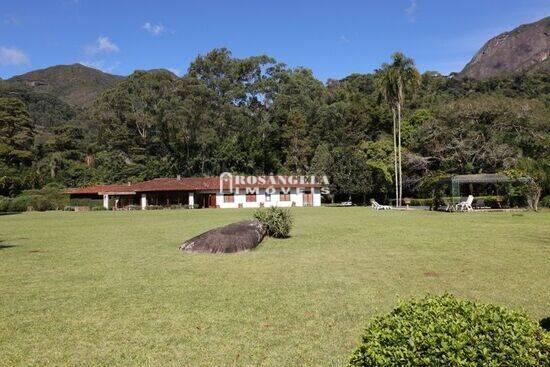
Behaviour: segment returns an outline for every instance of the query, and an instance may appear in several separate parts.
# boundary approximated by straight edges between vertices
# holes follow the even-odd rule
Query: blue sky
[[[488,38],[524,23],[531,22],[550,15],[550,0],[453,1],[437,0],[340,1],[260,0],[159,1],[125,0],[1,0],[0,5],[0,77],[5,78],[32,70],[58,64],[82,63],[116,74],[126,75],[137,69],[168,68],[183,74],[197,54],[203,54],[216,47],[228,47],[237,58],[265,53],[290,66],[303,66],[311,68],[316,76],[325,82],[329,78],[340,78],[355,72],[370,72],[387,60],[392,52],[399,50],[414,58],[420,71],[435,70],[445,73],[459,71]]]

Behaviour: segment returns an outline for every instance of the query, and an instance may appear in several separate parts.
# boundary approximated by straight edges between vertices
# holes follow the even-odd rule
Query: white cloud
[[[417,0],[410,0],[410,5],[405,10],[406,15],[410,22],[415,22],[416,20],[416,15],[418,7]]]
[[[109,65],[106,65],[105,60],[88,60],[86,61],[79,61],[80,64],[88,67],[100,70],[104,72],[110,73],[120,65],[120,62],[116,62]]]
[[[85,47],[86,54],[93,55],[103,53],[111,53],[120,51],[119,47],[109,39],[109,37],[100,36],[94,43]]]
[[[165,32],[166,32],[166,28],[161,24],[153,24],[149,22],[147,22],[141,27],[145,30],[154,36],[158,36]]]
[[[181,74],[181,70],[177,68],[168,68],[168,70],[178,76],[182,75]]]
[[[341,35],[339,39],[341,41],[339,42],[345,43],[349,43],[351,42],[350,39],[349,40],[346,36],[342,35]]]
[[[27,55],[23,51],[16,48],[0,47],[0,64],[5,65],[27,65],[31,63]]]
[[[12,14],[7,14],[3,16],[3,23],[6,25],[13,26],[17,26],[21,25],[21,21],[20,18]]]

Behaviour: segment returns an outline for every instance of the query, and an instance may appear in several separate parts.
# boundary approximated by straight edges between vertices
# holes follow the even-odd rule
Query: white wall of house
[[[312,188],[311,191],[313,195],[313,206],[321,206],[321,189],[319,188]]]
[[[147,195],[144,193],[142,193],[141,196],[141,207],[144,211],[145,210],[148,204],[147,203]]]
[[[188,206],[191,208],[193,208],[194,204],[194,194],[193,192],[189,192],[188,197]]]
[[[256,201],[252,202],[246,202],[246,193],[243,189],[237,194],[236,192],[233,197],[233,202],[225,202],[224,197],[224,193],[216,192],[216,203],[219,208],[257,208],[262,206],[267,207],[273,206],[282,207],[288,207],[295,206],[300,207],[304,206],[303,196],[303,189],[297,188],[291,188],[290,193],[290,200],[286,201],[281,200],[282,198],[279,192],[274,193],[270,195],[266,195],[266,189],[260,189],[256,196]],[[312,197],[312,206],[321,206],[321,197],[319,188],[315,188],[311,189]]]

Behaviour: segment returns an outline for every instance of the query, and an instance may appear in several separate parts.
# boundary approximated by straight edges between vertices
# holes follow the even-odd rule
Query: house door
[[[306,206],[312,206],[313,204],[313,196],[311,192],[304,192],[303,195],[303,205]]]
[[[210,208],[216,208],[216,194],[208,194],[207,207]]]

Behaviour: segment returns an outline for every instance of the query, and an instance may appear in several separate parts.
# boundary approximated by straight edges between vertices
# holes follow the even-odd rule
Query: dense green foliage
[[[215,49],[192,62],[186,75],[180,78],[165,70],[137,71],[105,91],[90,106],[78,107],[63,102],[58,96],[25,86],[0,81],[0,195],[13,196],[26,189],[39,188],[49,183],[73,186],[95,183],[127,182],[180,174],[186,176],[216,175],[224,171],[246,174],[292,173],[327,174],[333,194],[343,199],[351,195],[361,200],[369,195],[383,200],[395,196],[392,104],[381,103],[377,81],[383,70],[370,74],[353,74],[341,80],[330,80],[325,84],[315,78],[310,70],[302,68],[292,69],[268,56],[259,56],[237,59],[227,49]],[[429,195],[424,179],[437,174],[493,172],[516,168],[520,158],[533,158],[548,167],[550,138],[550,74],[540,72],[483,81],[460,80],[426,71],[421,77],[418,85],[402,99],[401,138],[403,197]],[[542,196],[548,194],[549,187],[541,183]]]
[[[270,207],[268,208],[257,209],[254,213],[254,218],[261,222],[269,236],[277,238],[288,238],[293,225],[293,218],[291,212],[287,209],[276,207]]]
[[[29,210],[43,211],[50,210],[59,210],[64,208],[69,202],[68,196],[64,194],[61,189],[53,185],[49,185],[41,189],[23,191],[19,196],[13,198],[11,197],[0,196],[0,212],[21,212]]]
[[[550,336],[524,314],[508,310],[498,306],[479,304],[469,301],[459,300],[449,295],[431,297],[402,303],[388,315],[376,318],[369,323],[362,337],[361,345],[354,351],[349,365],[357,367],[408,366],[542,366],[550,365]]]

